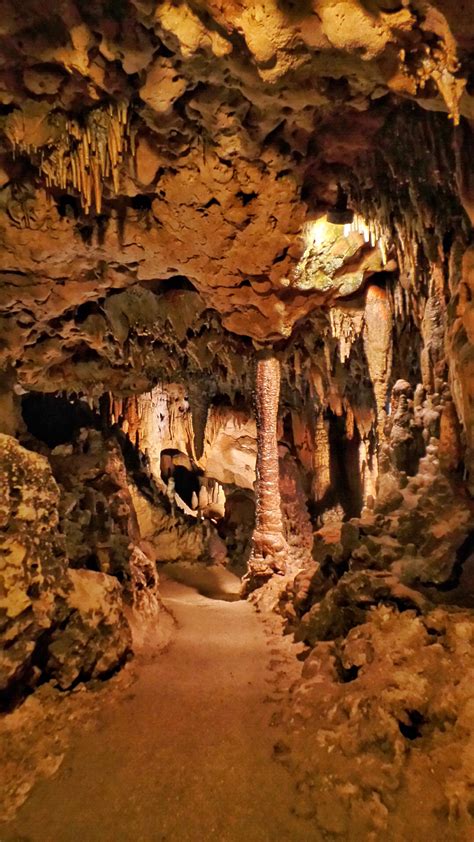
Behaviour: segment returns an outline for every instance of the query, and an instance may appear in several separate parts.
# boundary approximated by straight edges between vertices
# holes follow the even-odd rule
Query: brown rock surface
[[[285,573],[288,559],[288,549],[284,536],[280,489],[277,431],[277,422],[280,387],[280,362],[273,356],[265,354],[257,358],[256,369],[257,461],[255,526],[252,536],[252,547],[248,567],[248,572],[244,580],[244,589],[251,590],[272,576],[273,572]]]
[[[258,606],[277,602],[299,639],[312,646],[287,719],[291,745],[277,749],[298,778],[299,812],[311,818],[314,835],[365,842],[414,838],[468,842],[472,812],[472,709],[468,689],[472,671],[472,490],[474,471],[474,254],[473,97],[474,3],[454,0],[249,0],[66,2],[57,5],[4,0],[0,28],[0,430],[0,468],[0,545],[5,561],[0,619],[8,644],[0,655],[3,687],[33,687],[41,671],[65,688],[121,665],[131,643],[126,616],[160,618],[156,562],[245,562],[253,526],[253,575],[287,566],[287,577],[271,581]],[[68,406],[88,399],[96,429],[62,439],[49,458],[23,449],[9,434],[46,453],[50,445],[29,426],[25,389],[62,394]],[[254,361],[268,355],[257,377],[258,434],[252,416]],[[178,510],[175,469],[185,475],[190,499]],[[257,506],[251,490],[257,466]]]
[[[0,435],[0,483],[1,596],[0,611],[3,646],[1,652],[0,689],[3,697],[14,688],[35,679],[34,655],[42,637],[53,627],[58,618],[61,600],[65,598],[71,586],[67,571],[67,560],[58,527],[59,490],[52,476],[50,466],[44,457],[26,450],[12,437]]]
[[[60,489],[53,478],[51,468],[45,457],[24,448],[12,437],[2,435],[0,439],[1,479],[2,603],[0,607],[3,645],[1,652],[1,683],[2,703],[8,704],[41,678],[51,677],[64,689],[80,678],[91,678],[111,671],[122,663],[131,643],[130,629],[125,618],[122,588],[117,579],[91,571],[70,569],[65,549],[66,543],[60,531]]]
[[[400,614],[394,609],[379,607],[371,613],[370,618],[336,643],[318,643],[305,662],[303,676],[294,689],[292,709],[288,717],[289,750],[284,762],[298,776],[298,813],[311,818],[321,833],[345,840],[389,839],[396,840],[410,836],[442,842],[447,838],[464,842],[472,831],[470,800],[472,785],[473,720],[469,686],[473,675],[472,647],[473,623],[472,614],[438,609],[419,619],[410,610]]]
[[[402,103],[414,100],[419,121],[432,136],[440,122],[422,109],[472,117],[472,98],[468,84],[470,37],[470,3],[461,11],[451,2],[426,2],[419,14],[413,4],[368,7],[358,0],[304,5],[298,12],[283,3],[218,4],[160,4],[154,8],[126,1],[113,14],[96,5],[84,9],[69,5],[53,15],[30,1],[22,14],[7,0],[2,25],[4,113],[0,120],[3,169],[0,272],[5,294],[2,359],[12,362],[27,345],[19,369],[22,381],[63,384],[74,378],[98,389],[118,365],[128,370],[127,387],[139,392],[150,384],[138,352],[133,359],[116,344],[118,334],[106,315],[114,292],[137,283],[154,285],[154,294],[183,277],[196,291],[194,314],[201,299],[227,331],[261,340],[290,336],[292,328],[320,305],[356,290],[367,276],[384,268],[378,247],[354,232],[332,258],[314,247],[314,225],[319,226],[324,208],[335,203],[338,182],[347,181],[347,169],[380,146],[379,130],[390,136],[394,114],[412,114]],[[167,354],[159,354],[161,330],[150,320],[155,339],[155,366],[165,372]],[[426,216],[419,187],[409,176],[410,190],[420,216]],[[372,194],[384,192],[382,183],[372,179]],[[438,178],[450,183],[444,159]],[[403,156],[406,148],[400,140],[390,146]],[[451,133],[445,116],[440,137]],[[403,181],[403,165],[392,170]],[[418,142],[417,154],[431,152]]]
[[[71,569],[68,574],[71,588],[66,597],[66,605],[62,610],[67,612],[67,624],[53,633],[48,648],[47,670],[62,689],[69,689],[77,680],[92,679],[110,673],[123,663],[126,656],[131,650],[132,639],[130,629],[124,614],[124,607],[121,586],[114,577],[88,570],[77,570]]]

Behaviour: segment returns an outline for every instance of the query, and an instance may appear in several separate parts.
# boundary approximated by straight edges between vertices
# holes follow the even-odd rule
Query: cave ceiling
[[[179,2],[143,0],[79,0],[75,3],[3,0],[0,32],[0,366],[15,368],[19,381],[29,388],[97,388],[108,380],[116,389],[143,390],[158,376],[177,367],[206,371],[218,357],[221,367],[239,369],[255,344],[286,342],[310,322],[314,334],[323,328],[327,306],[342,297],[357,296],[369,276],[393,273],[398,256],[381,224],[398,219],[399,235],[410,204],[435,249],[448,217],[462,223],[462,210],[453,185],[453,137],[474,119],[474,3],[470,0],[379,0],[294,0]],[[379,191],[380,231],[368,237],[357,226],[342,240],[335,236],[322,246],[312,232],[327,209],[335,206],[341,184],[366,213]],[[397,192],[398,204],[387,210],[387,195]],[[416,238],[416,224],[406,226]]]

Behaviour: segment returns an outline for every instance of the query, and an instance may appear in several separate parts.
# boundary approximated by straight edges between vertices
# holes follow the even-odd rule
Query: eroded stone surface
[[[55,637],[49,662],[62,686],[107,670],[124,656],[129,640],[114,574],[124,579],[137,612],[159,609],[154,561],[246,556],[252,526],[255,431],[251,419],[255,349],[269,343],[281,372],[279,484],[287,537],[299,574],[269,588],[272,603],[285,585],[284,611],[301,639],[314,647],[295,695],[291,763],[299,781],[302,809],[322,834],[363,840],[406,837],[467,839],[472,783],[472,725],[467,690],[471,671],[472,503],[465,489],[473,477],[472,352],[473,104],[471,70],[474,35],[472,2],[269,2],[126,3],[63,5],[60,12],[6,2],[2,15],[0,85],[0,403],[2,431],[18,433],[20,388],[84,392],[94,403],[105,391],[114,395],[113,419],[141,467],[131,482],[117,448],[88,433],[89,454],[72,445],[51,457],[64,494],[60,500],[45,460],[10,443],[5,499],[14,524],[3,531],[12,582],[5,628],[18,640],[5,656],[7,682],[32,669],[36,642],[47,632]],[[223,542],[214,529],[173,512],[175,497],[160,497],[161,452],[178,448],[180,461],[230,485]],[[70,579],[58,529],[58,506],[72,563],[94,565],[103,572],[75,569]],[[347,213],[347,203],[356,213],[354,230],[328,222],[325,213]],[[16,461],[33,486],[20,492],[10,465]],[[33,491],[44,504],[45,519],[27,514]],[[318,532],[310,559],[311,531],[307,503]],[[64,613],[64,637],[55,626],[58,605]],[[38,568],[20,574],[26,552]],[[155,414],[148,436],[142,410]]]
[[[35,679],[34,655],[42,637],[48,634],[58,618],[61,601],[66,598],[71,586],[67,571],[67,560],[58,527],[59,490],[52,476],[50,466],[44,457],[26,450],[12,437],[0,434],[1,485],[0,490],[0,531],[2,566],[1,572],[2,592],[0,607],[3,646],[1,652],[1,690],[3,695],[16,686]]]
[[[6,110],[0,121],[2,144],[2,219],[3,359],[13,361],[28,344],[19,369],[24,383],[85,383],[97,390],[121,368],[120,382],[136,392],[151,385],[139,336],[155,335],[150,369],[168,370],[169,357],[160,322],[169,298],[155,295],[167,286],[179,292],[183,277],[197,292],[187,296],[191,310],[185,327],[199,333],[199,308],[213,311],[219,329],[262,340],[289,337],[293,328],[318,307],[355,291],[373,273],[385,269],[382,253],[357,232],[326,255],[327,246],[308,249],[307,234],[314,217],[336,202],[337,183],[354,180],[348,172],[358,161],[367,173],[373,149],[380,150],[400,110],[402,122],[423,123],[426,138],[409,131],[415,152],[401,202],[413,230],[421,231],[419,220],[410,218],[413,205],[429,229],[429,185],[436,187],[436,178],[453,186],[449,162],[451,135],[445,112],[472,119],[472,97],[467,79],[471,41],[469,4],[442,2],[368,7],[357,0],[292,9],[288,4],[255,2],[248,4],[160,4],[155,8],[126,1],[117,11],[69,6],[51,17],[36,5],[28,9],[28,25],[11,2],[6,4],[2,34],[2,97]],[[404,183],[406,146],[395,130],[394,162],[382,161],[363,186],[390,206],[396,192],[382,184],[389,171],[400,185]],[[152,290],[136,319],[113,319],[115,292],[137,282]],[[464,165],[470,130],[466,121],[458,154],[459,198],[469,210],[470,181]],[[429,175],[432,137],[439,137],[439,172]],[[132,358],[122,346],[127,334],[133,350]],[[179,295],[172,310],[182,309],[185,300]],[[89,216],[80,210],[85,200],[92,207]],[[401,106],[415,100],[416,113]],[[197,348],[199,370],[205,350]],[[100,214],[94,213],[100,191]]]
[[[312,818],[321,833],[349,840],[377,839],[381,834],[391,841],[410,834],[441,841],[448,836],[457,842],[468,840],[472,827],[470,796],[472,785],[473,724],[469,685],[473,677],[472,638],[474,627],[471,613],[437,609],[420,618],[411,611],[400,613],[393,608],[377,607],[366,621],[335,642],[318,642],[305,662],[302,677],[294,689],[292,707],[288,719],[290,749],[284,762],[298,776],[298,813]]]
[[[80,679],[92,679],[110,673],[124,662],[125,657],[131,650],[132,639],[130,629],[124,614],[124,606],[121,586],[115,578],[106,574],[88,570],[77,570],[71,569],[68,574],[71,588],[67,595],[66,606],[62,606],[68,621],[65,626],[53,632],[48,648],[47,672],[54,677],[61,689],[67,689]]]
[[[1,679],[2,703],[9,704],[40,680],[51,679],[64,690],[80,680],[92,679],[111,672],[123,663],[131,648],[131,633],[125,614],[126,602],[142,613],[144,622],[153,612],[156,623],[161,606],[157,593],[157,577],[155,565],[133,542],[141,540],[124,467],[117,445],[105,443],[97,431],[83,431],[77,443],[56,448],[52,468],[46,457],[22,447],[17,440],[5,435],[0,436],[1,481],[0,510],[1,514],[2,584],[1,620],[2,624]],[[103,518],[98,532],[94,530],[93,517]],[[90,564],[95,570],[71,569],[69,560],[79,569]],[[80,516],[69,517],[76,506]],[[87,453],[81,450],[88,443]],[[53,470],[60,484],[53,479]]]

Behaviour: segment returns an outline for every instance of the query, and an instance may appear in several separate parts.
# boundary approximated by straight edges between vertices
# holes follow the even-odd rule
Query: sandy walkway
[[[269,723],[274,707],[268,700],[271,690],[272,645],[257,614],[249,603],[208,598],[187,585],[167,581],[163,589],[165,601],[178,619],[179,629],[168,651],[138,664],[136,683],[120,698],[103,707],[96,728],[75,735],[63,765],[53,780],[39,782],[15,821],[0,837],[1,842],[190,842],[217,840],[221,842],[320,842],[311,826],[290,812],[294,785],[284,768],[272,759],[273,744],[282,736]]]

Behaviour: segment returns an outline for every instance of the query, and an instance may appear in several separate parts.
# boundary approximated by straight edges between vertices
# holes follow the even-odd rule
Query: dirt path
[[[290,813],[294,785],[285,769],[272,759],[273,745],[282,735],[268,724],[275,708],[267,698],[272,694],[271,667],[278,669],[275,650],[251,604],[207,597],[188,585],[167,581],[163,590],[166,603],[180,625],[169,649],[155,658],[141,659],[135,683],[122,697],[103,707],[96,728],[75,735],[62,767],[54,779],[38,783],[6,834],[0,831],[1,842],[191,842],[283,842],[320,842],[309,824]]]

